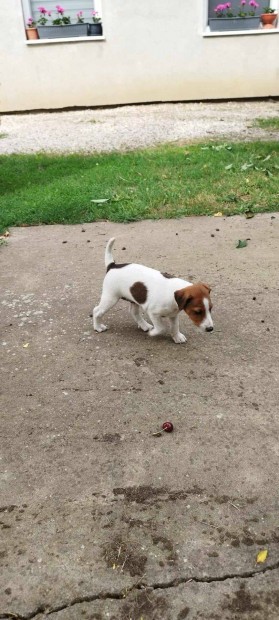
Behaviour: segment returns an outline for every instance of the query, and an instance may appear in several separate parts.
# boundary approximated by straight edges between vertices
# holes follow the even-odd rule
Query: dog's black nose
[[[207,327],[206,328],[206,332],[212,332],[214,328],[212,327],[214,326],[209,326]]]

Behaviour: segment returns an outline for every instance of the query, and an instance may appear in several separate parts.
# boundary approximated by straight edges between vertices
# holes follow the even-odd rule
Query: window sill
[[[25,41],[26,45],[33,46],[41,45],[68,43],[88,42],[97,41],[102,41],[106,40],[104,36],[100,36],[89,36],[81,37],[61,38],[45,39],[27,40]]]
[[[266,29],[262,28],[254,30],[243,30],[239,31],[235,30],[231,31],[219,31],[215,32],[211,31],[210,30],[208,26],[207,28],[202,34],[203,37],[212,37],[235,36],[264,35],[268,35],[272,34],[279,33],[279,29],[278,27],[271,29]]]

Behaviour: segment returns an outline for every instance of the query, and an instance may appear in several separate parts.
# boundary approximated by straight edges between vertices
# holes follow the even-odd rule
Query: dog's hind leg
[[[134,303],[130,303],[129,305],[129,309],[132,317],[133,317],[139,328],[146,332],[153,328],[153,325],[145,321],[142,314],[142,310],[139,306]]]
[[[107,330],[107,326],[101,323],[100,320],[106,312],[112,308],[118,301],[119,297],[115,295],[109,294],[103,291],[99,305],[93,309],[93,324],[95,331],[100,332]]]

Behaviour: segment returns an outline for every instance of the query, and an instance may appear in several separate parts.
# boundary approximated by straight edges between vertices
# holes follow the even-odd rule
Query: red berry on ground
[[[171,422],[167,421],[168,422],[164,422],[162,426],[162,429],[167,432],[172,432],[173,430],[173,424]]]

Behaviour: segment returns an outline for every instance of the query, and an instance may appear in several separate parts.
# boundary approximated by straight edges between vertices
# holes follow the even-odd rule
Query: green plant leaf
[[[245,240],[238,240],[238,242],[236,246],[237,249],[246,247],[247,245],[247,241]]]
[[[92,203],[101,204],[108,202],[110,199],[108,198],[106,199],[92,199],[91,201]]]
[[[230,165],[225,166],[225,170],[231,170],[233,168],[233,164],[228,164]]]

